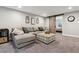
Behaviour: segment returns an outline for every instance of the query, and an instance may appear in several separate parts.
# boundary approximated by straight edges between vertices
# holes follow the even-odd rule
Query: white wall
[[[45,18],[45,26],[49,31],[49,18]]]
[[[35,16],[30,14],[23,13],[15,10],[7,9],[9,8],[0,7],[0,28],[10,28],[8,29],[15,27],[20,27],[25,26],[27,27],[36,26],[34,27],[38,26],[36,27],[40,26],[44,26],[44,18],[39,16]],[[31,23],[27,24],[25,22],[25,17],[28,15],[32,17],[34,16],[35,17],[39,17],[39,24],[31,25]]]
[[[68,13],[63,16],[64,20],[63,18],[63,28],[62,26],[63,35],[76,37],[79,37],[79,12],[74,12],[72,13]],[[70,15],[75,16],[75,21],[73,22],[68,22],[67,18],[69,17],[67,16],[72,16]]]

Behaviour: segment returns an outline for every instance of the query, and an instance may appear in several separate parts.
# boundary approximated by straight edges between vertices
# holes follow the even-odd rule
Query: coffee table
[[[48,44],[54,41],[55,41],[55,34],[51,33],[50,34],[40,33],[41,34],[37,34],[37,40],[38,40],[46,44]]]

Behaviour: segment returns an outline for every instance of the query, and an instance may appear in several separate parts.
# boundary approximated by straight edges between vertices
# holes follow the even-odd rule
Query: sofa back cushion
[[[32,27],[28,27],[28,31],[31,32],[33,32],[33,28]]]
[[[39,31],[44,31],[43,27],[38,27]]]
[[[33,31],[36,32],[38,30],[34,27],[33,26]]]
[[[29,33],[29,31],[27,27],[22,27],[22,28],[24,32],[25,33]]]

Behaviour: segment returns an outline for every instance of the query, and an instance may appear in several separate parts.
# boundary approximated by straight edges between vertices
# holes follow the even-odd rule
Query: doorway
[[[53,16],[49,18],[49,31],[52,33],[56,33],[54,34],[58,33],[62,33],[62,29],[63,19],[63,15],[58,15],[60,16]]]
[[[63,19],[63,15],[59,15],[61,16],[56,16],[56,32],[58,33],[62,33],[62,27]]]
[[[62,33],[62,25],[63,21],[61,20],[63,20],[63,16],[62,15],[60,16],[56,16],[56,32],[61,33]]]

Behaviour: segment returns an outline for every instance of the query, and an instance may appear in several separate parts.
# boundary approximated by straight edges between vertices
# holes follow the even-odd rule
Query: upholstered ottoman
[[[55,34],[51,33],[50,34],[40,33],[41,34],[37,34],[37,40],[39,40],[44,43],[47,44],[51,43],[51,42],[55,41]]]

